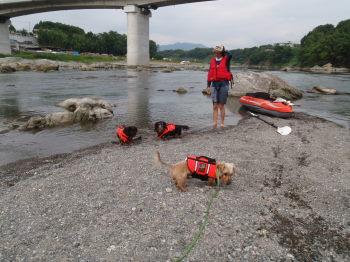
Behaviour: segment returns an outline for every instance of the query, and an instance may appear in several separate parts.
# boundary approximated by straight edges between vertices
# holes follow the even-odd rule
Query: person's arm
[[[225,55],[227,58],[227,64],[226,65],[229,72],[230,72],[230,65],[232,57],[232,53],[231,53],[227,51],[226,50]]]
[[[225,54],[224,54],[228,59],[229,60],[233,59],[232,58],[232,53],[228,51],[225,51]]]

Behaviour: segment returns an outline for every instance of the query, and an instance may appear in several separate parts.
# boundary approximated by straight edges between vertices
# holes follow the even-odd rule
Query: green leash
[[[209,212],[213,203],[214,199],[217,197],[218,193],[220,190],[219,177],[217,171],[216,174],[217,184],[215,192],[213,192],[207,206],[206,212],[201,225],[199,229],[195,235],[191,242],[187,247],[181,256],[173,262],[180,262],[184,259],[186,258],[198,241],[205,229],[205,227],[208,222]]]

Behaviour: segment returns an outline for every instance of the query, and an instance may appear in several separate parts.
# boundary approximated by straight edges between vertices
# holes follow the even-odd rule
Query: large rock
[[[68,99],[58,104],[57,106],[62,107],[68,111],[54,113],[43,116],[34,116],[29,119],[26,124],[25,124],[19,128],[23,131],[37,129],[42,129],[79,123],[91,121],[95,121],[100,119],[104,119],[113,117],[113,108],[115,105],[107,102],[99,98],[93,97],[89,98],[74,98]]]
[[[274,97],[280,97],[284,98],[288,100],[296,100],[302,98],[304,92],[287,84],[284,80],[279,77],[275,75],[266,73],[246,72],[242,72],[234,75],[234,84],[232,89],[229,89],[229,96],[242,96],[249,92],[266,92],[270,93]]]

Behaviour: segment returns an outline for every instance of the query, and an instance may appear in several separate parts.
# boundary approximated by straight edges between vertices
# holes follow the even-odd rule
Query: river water
[[[0,131],[6,129],[10,123],[22,116],[35,115],[43,115],[64,110],[54,106],[58,102],[74,97],[98,96],[117,105],[113,119],[104,120],[94,124],[82,126],[78,124],[70,127],[50,129],[34,133],[14,130],[0,135],[0,165],[24,158],[48,156],[54,154],[67,152],[114,140],[114,133],[117,126],[122,124],[135,125],[141,130],[144,139],[152,140],[156,138],[153,129],[154,122],[161,120],[178,124],[185,124],[190,126],[192,132],[199,132],[210,128],[212,121],[212,107],[210,98],[200,93],[206,84],[206,72],[196,71],[176,71],[172,73],[152,72],[139,72],[132,70],[118,70],[116,71],[92,71],[88,72],[72,71],[66,71],[46,73],[30,72],[19,72],[12,74],[0,74]],[[350,95],[325,96],[305,93],[304,98],[296,102],[302,106],[295,111],[302,111],[329,119],[349,128],[350,124]],[[316,85],[323,85],[332,87],[344,92],[350,92],[350,74],[334,74],[330,75],[295,72],[283,72],[275,71],[270,73],[278,75],[290,84],[306,91]],[[239,111],[240,106],[237,99],[229,99],[227,106],[226,125],[235,125],[242,117]],[[183,87],[189,91],[185,94],[181,94],[171,91]]]

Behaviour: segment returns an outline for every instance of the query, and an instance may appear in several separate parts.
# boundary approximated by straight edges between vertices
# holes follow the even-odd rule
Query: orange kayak
[[[243,106],[252,111],[263,114],[284,118],[288,118],[292,116],[293,116],[293,109],[291,105],[285,104],[281,102],[274,102],[269,100],[258,98],[247,96],[242,96],[239,100],[239,101]]]

